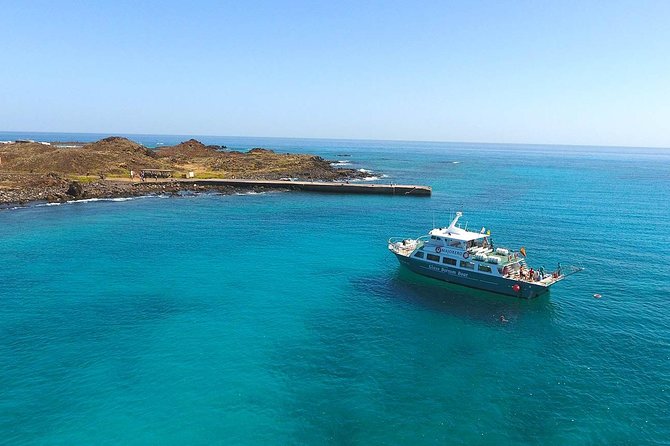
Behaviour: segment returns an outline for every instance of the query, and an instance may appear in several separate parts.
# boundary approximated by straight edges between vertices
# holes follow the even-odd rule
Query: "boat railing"
[[[540,270],[533,270],[533,277],[529,277],[530,268],[526,265],[524,260],[521,260],[523,270],[519,269],[511,268],[502,274],[504,277],[529,283],[542,283],[546,285],[550,285],[564,279],[566,277],[579,272],[583,270],[583,267],[572,265],[563,266],[559,265],[554,271],[544,272]],[[503,272],[504,270],[509,267],[504,267]]]
[[[408,237],[390,237],[388,241],[389,244],[394,244],[400,242],[402,242],[408,240],[414,240]]]
[[[558,272],[560,276],[565,277],[567,277],[573,274],[583,271],[584,269],[583,267],[575,265],[566,265],[564,266],[559,266],[559,267],[556,272]]]
[[[391,237],[388,241],[389,244],[394,244],[400,242],[408,241],[415,242],[418,244],[423,244],[428,238],[428,236],[422,236],[417,238],[405,237]]]
[[[556,282],[565,278],[566,277],[584,270],[584,268],[579,266],[573,265],[562,265],[559,263],[557,268],[553,271],[545,273],[545,277],[550,277],[554,280],[551,282]]]

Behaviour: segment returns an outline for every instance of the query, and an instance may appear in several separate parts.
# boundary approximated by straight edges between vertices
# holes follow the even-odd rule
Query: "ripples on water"
[[[236,147],[264,146],[318,153],[331,160],[346,152],[353,167],[390,175],[387,181],[432,184],[433,198],[318,195],[283,193],[240,196],[198,195],[186,198],[117,200],[1,210],[0,279],[0,433],[6,443],[114,443],[433,444],[438,443],[661,444],[668,439],[670,321],[666,310],[670,271],[662,257],[669,247],[670,159],[666,152],[538,147],[332,141],[226,139],[206,141]],[[449,213],[463,208],[468,225],[490,227],[497,245],[526,246],[532,263],[552,268],[558,260],[581,262],[587,270],[555,286],[549,295],[528,302],[435,282],[401,269],[385,248],[388,236],[422,234],[433,224],[448,224]]]

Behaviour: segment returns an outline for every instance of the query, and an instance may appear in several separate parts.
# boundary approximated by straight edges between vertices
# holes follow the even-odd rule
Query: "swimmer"
[[[509,321],[503,316],[505,315],[501,315],[500,317],[500,321],[503,323],[507,323]]]

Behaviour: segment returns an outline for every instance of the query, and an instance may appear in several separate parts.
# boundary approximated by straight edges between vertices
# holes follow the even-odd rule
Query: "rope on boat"
[[[583,267],[573,266],[574,265],[570,265],[567,267],[571,270],[568,272],[563,274],[563,277],[567,277],[576,273],[583,271],[584,269]]]

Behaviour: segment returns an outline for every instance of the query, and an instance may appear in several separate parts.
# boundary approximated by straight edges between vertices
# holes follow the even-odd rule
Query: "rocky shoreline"
[[[89,199],[100,199],[123,198],[156,195],[169,195],[178,196],[187,193],[193,193],[216,192],[222,194],[231,194],[249,192],[262,192],[268,190],[262,187],[248,188],[233,187],[226,185],[213,186],[205,185],[198,185],[185,182],[167,181],[155,182],[122,182],[110,180],[103,180],[87,183],[83,183],[76,181],[69,181],[54,174],[29,179],[32,185],[7,189],[0,189],[0,209],[20,205],[45,202],[56,203]],[[0,180],[11,175],[16,180],[17,174],[0,174]]]
[[[226,185],[197,185],[186,181],[155,180],[140,181],[139,172],[143,169],[169,169],[174,177],[185,176],[190,171],[195,171],[197,179],[216,178],[271,179],[275,180],[287,178],[316,181],[342,181],[362,177],[361,173],[355,170],[332,167],[329,161],[314,155],[279,154],[267,149],[253,149],[247,152],[224,151],[222,146],[206,146],[194,139],[173,146],[149,149],[124,138],[110,137],[93,143],[71,143],[66,146],[28,141],[0,145],[0,207],[6,208],[12,205],[23,205],[33,202],[63,202],[86,199],[120,198],[153,195],[179,195],[185,193],[214,191],[225,194],[264,190],[262,187],[242,188]]]

